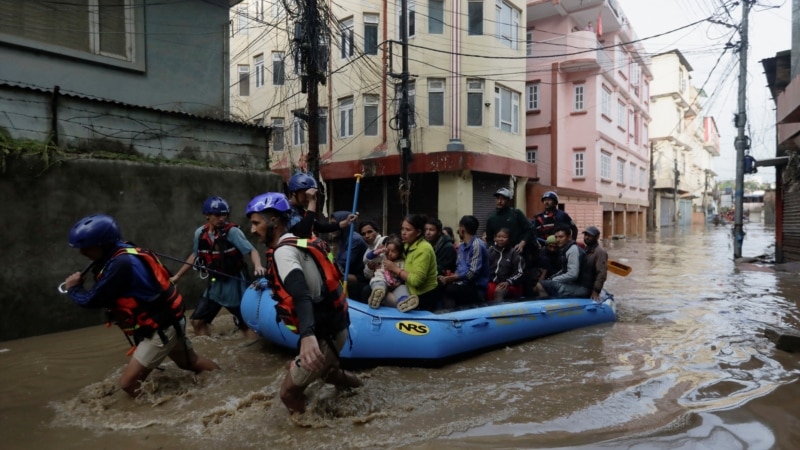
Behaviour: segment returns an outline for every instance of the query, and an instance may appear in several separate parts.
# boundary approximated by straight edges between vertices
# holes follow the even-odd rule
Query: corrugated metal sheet
[[[800,192],[796,191],[789,193],[785,193],[783,201],[784,205],[783,218],[783,250],[784,262],[800,261]]]

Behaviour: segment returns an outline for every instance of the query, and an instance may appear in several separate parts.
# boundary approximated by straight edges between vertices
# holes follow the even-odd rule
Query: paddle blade
[[[608,260],[607,265],[608,271],[620,276],[624,277],[629,275],[632,271],[632,267],[622,263],[612,260]]]

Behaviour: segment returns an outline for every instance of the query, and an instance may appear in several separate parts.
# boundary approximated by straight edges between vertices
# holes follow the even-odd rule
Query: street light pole
[[[745,152],[749,147],[749,138],[745,136],[745,127],[747,122],[746,111],[746,89],[748,42],[748,18],[751,7],[754,2],[753,0],[743,0],[743,17],[740,29],[741,40],[740,45],[739,77],[738,84],[738,111],[734,118],[738,131],[735,142],[736,154],[736,180],[734,196],[735,213],[733,234],[734,258],[740,258],[742,254],[742,246],[745,234],[743,227],[744,160]]]

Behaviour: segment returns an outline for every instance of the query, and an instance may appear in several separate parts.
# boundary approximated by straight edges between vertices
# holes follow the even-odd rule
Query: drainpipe
[[[54,87],[50,105],[51,111],[51,135],[50,142],[53,146],[58,147],[59,145],[58,122],[58,100],[60,93],[60,86],[56,85]]]

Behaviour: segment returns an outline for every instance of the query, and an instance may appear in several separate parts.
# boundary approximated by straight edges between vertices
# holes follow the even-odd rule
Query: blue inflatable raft
[[[363,303],[349,300],[350,328],[351,341],[341,351],[342,360],[374,360],[413,363],[430,363],[450,359],[457,356],[525,340],[616,320],[616,309],[613,296],[604,293],[605,297],[600,303],[589,299],[553,299],[496,304],[443,313],[421,311],[399,312],[396,308],[382,307],[374,309]],[[271,290],[260,290],[250,286],[241,301],[241,311],[247,325],[262,337],[275,344],[293,350],[298,349],[298,336],[276,321],[275,301],[271,297]]]

